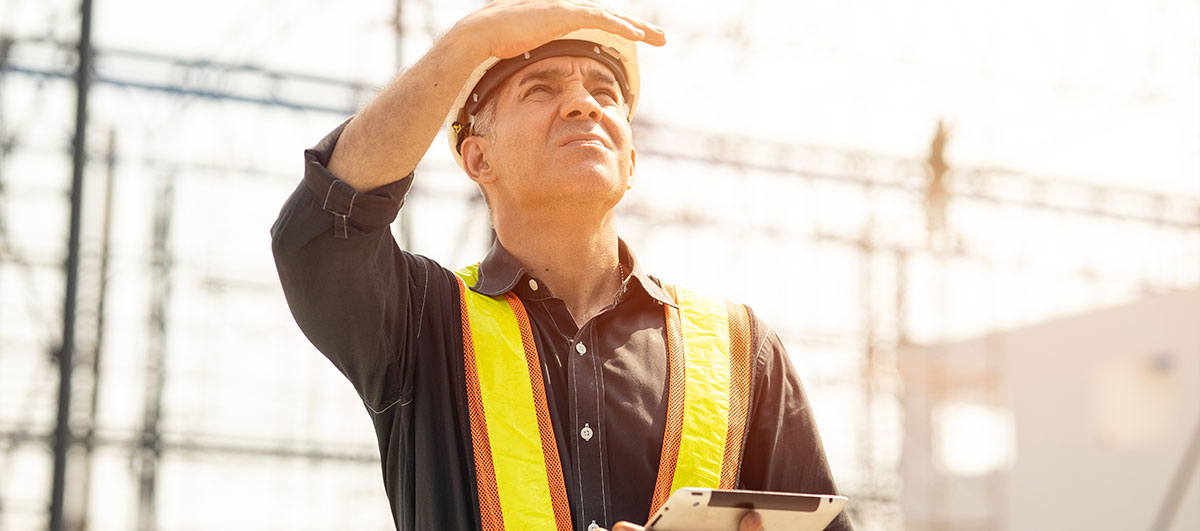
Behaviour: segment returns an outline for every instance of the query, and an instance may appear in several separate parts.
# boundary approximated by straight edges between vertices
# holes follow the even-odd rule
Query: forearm
[[[491,57],[508,58],[532,49],[570,31],[583,28],[596,28],[633,40],[660,46],[666,42],[663,30],[640,19],[612,10],[593,0],[558,1],[516,0],[495,0],[463,18],[441,37],[420,60],[398,76],[349,122],[327,167],[338,178],[361,193],[398,180],[410,174],[423,157],[451,109],[455,99],[475,68]]]
[[[438,132],[459,90],[476,66],[488,57],[487,51],[459,24],[438,39],[424,57],[398,76],[348,123],[331,156],[328,166],[331,173],[358,191],[363,192],[394,182],[410,174],[424,156]]]

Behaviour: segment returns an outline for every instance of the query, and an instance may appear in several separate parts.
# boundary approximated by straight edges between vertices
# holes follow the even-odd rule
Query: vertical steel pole
[[[139,485],[137,531],[154,531],[157,527],[157,481],[162,449],[161,423],[166,365],[167,337],[167,316],[171,286],[171,255],[169,239],[174,197],[175,175],[168,174],[160,178],[156,199],[153,234],[149,339],[149,347],[146,360],[143,428],[138,453],[138,467]]]
[[[75,77],[77,89],[75,133],[72,146],[73,168],[70,223],[66,269],[66,281],[64,301],[62,342],[57,354],[60,375],[58,398],[57,423],[54,438],[54,462],[49,522],[49,531],[64,531],[64,502],[67,456],[73,441],[70,426],[70,406],[72,373],[75,344],[75,324],[78,283],[83,185],[83,176],[86,163],[86,137],[88,93],[92,67],[91,30],[92,0],[82,0],[80,34],[78,45],[78,63]]]

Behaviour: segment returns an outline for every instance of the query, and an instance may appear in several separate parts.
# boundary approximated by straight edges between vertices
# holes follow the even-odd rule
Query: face
[[[463,144],[464,162],[469,175],[486,189],[493,208],[591,207],[611,211],[631,185],[635,156],[621,91],[615,77],[603,64],[588,58],[572,57],[554,57],[534,63],[509,77],[498,92],[492,133],[486,137],[469,137]]]

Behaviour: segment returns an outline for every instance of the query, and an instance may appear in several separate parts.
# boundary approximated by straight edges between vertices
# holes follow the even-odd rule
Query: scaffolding
[[[203,242],[187,203],[219,197],[232,186],[249,186],[277,200],[300,176],[270,164],[164,155],[123,148],[117,139],[155,135],[126,124],[112,124],[103,153],[86,143],[86,106],[82,102],[72,148],[24,136],[28,124],[11,120],[3,96],[14,82],[38,94],[62,92],[67,83],[87,78],[109,98],[166,102],[170,121],[189,113],[252,109],[325,122],[352,114],[370,95],[371,85],[306,74],[135,50],[90,49],[86,36],[76,44],[44,39],[0,39],[0,321],[20,311],[20,328],[0,328],[0,441],[0,528],[116,528],[96,506],[118,470],[126,474],[127,526],[146,531],[172,528],[165,521],[187,487],[179,477],[262,466],[283,479],[280,489],[312,496],[322,487],[297,485],[296,477],[356,476],[375,491],[356,507],[378,502],[376,451],[337,420],[344,412],[300,390],[357,404],[346,389],[313,352],[291,353],[315,360],[275,383],[305,410],[289,414],[306,426],[278,428],[266,439],[228,428],[193,430],[211,421],[190,397],[214,381],[242,393],[227,399],[257,406],[272,398],[239,387],[237,375],[221,364],[245,362],[219,348],[231,344],[261,345],[257,325],[239,328],[236,316],[272,314],[270,334],[296,336],[273,277],[241,272],[236,261],[202,260],[215,244]],[[851,441],[854,448],[828,447],[842,491],[855,500],[850,513],[861,529],[899,529],[898,380],[895,355],[900,346],[1002,328],[1080,309],[1078,302],[1048,302],[1040,313],[1025,311],[964,324],[953,319],[969,298],[997,308],[1010,302],[1006,293],[960,294],[953,288],[974,277],[1008,278],[1010,286],[1036,286],[1044,276],[1075,290],[1096,289],[1086,304],[1092,307],[1200,283],[1200,199],[1063,180],[1004,169],[959,167],[945,155],[954,130],[932,117],[928,152],[906,158],[666,126],[651,116],[634,121],[641,171],[659,177],[618,207],[624,235],[642,259],[672,274],[673,280],[741,296],[772,322],[791,349],[818,412],[840,402],[850,423],[822,422],[827,441]],[[409,248],[461,263],[481,255],[487,243],[487,211],[472,186],[431,185],[428,178],[414,192],[395,233]],[[1009,232],[1067,242],[1072,231],[1110,231],[1109,243],[1164,258],[1133,265],[1107,263],[1101,251],[1080,250],[1068,263],[1047,264],[1036,252],[996,253],[988,242],[1006,222]],[[64,249],[13,236],[18,202],[49,204],[69,194],[73,211]],[[74,155],[72,194],[62,187],[12,175],[18,159],[47,160]],[[39,307],[54,276],[65,276],[63,319]],[[29,476],[25,462],[55,471],[45,490],[7,481]],[[421,209],[457,212],[455,227],[422,227]],[[45,383],[53,372],[63,384],[57,416],[49,418]],[[190,310],[191,306],[219,307],[231,299],[241,304],[220,323]],[[150,229],[142,240],[115,242],[114,227],[140,224]],[[355,527],[383,528],[392,525],[381,503]],[[453,174],[456,168],[435,155],[418,170],[430,175]],[[823,315],[819,306],[830,296],[852,299],[843,314]],[[105,396],[140,404],[136,414],[104,406]],[[322,528],[322,515],[306,521],[305,508],[279,501],[312,528]],[[138,383],[139,393],[104,386],[112,381]],[[107,178],[89,186],[82,175],[103,169]],[[657,198],[668,192],[684,196],[666,207]],[[394,25],[404,29],[402,2],[396,2]],[[732,31],[724,40],[745,45],[745,32]],[[61,58],[76,49],[76,73]],[[980,524],[980,529],[1004,529],[997,519]],[[153,213],[144,217],[120,217],[133,209]],[[224,389],[206,398],[220,408]],[[182,354],[211,356],[208,366]],[[61,335],[45,328],[51,321],[62,324]],[[304,351],[302,337],[287,344]],[[813,301],[797,311],[795,300]],[[851,214],[829,206],[856,207]]]

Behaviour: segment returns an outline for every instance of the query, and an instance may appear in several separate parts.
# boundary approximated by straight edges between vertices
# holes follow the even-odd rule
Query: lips
[[[585,145],[594,143],[607,148],[611,148],[610,144],[603,136],[591,133],[574,133],[564,136],[559,143],[559,147],[565,147],[571,145]]]

